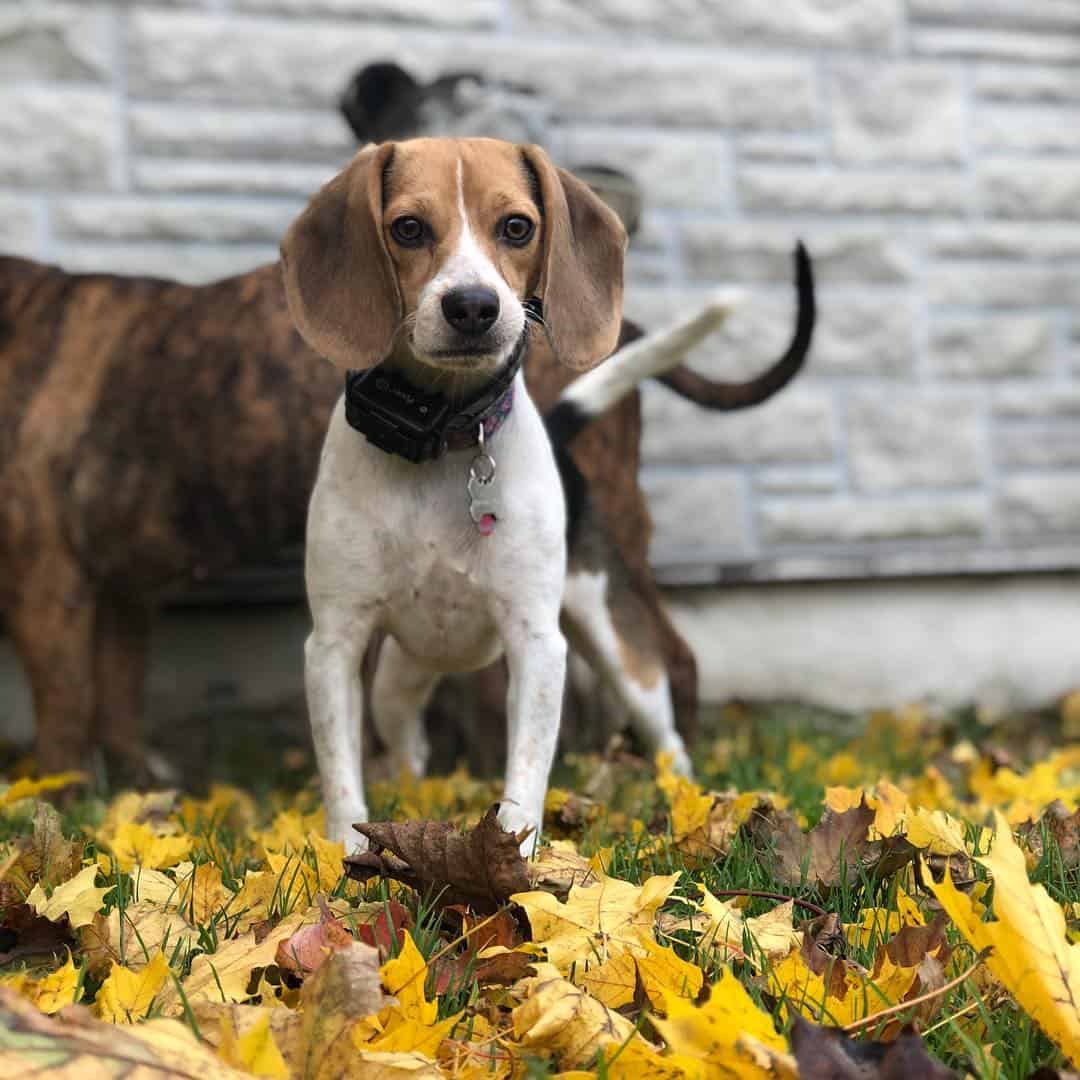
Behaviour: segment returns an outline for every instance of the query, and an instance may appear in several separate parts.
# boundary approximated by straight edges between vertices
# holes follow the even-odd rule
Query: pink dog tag
[[[489,536],[494,532],[496,519],[494,514],[487,513],[481,516],[477,524],[478,531],[484,536]]]

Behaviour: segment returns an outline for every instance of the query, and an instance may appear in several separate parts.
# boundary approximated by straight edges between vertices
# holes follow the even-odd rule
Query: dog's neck
[[[493,370],[448,369],[436,367],[420,359],[406,346],[401,346],[381,363],[383,367],[393,372],[415,388],[427,394],[441,394],[453,409],[475,397],[504,370],[505,363]]]
[[[432,380],[435,369],[420,363],[414,358],[389,357],[374,368],[346,374],[345,415],[347,423],[381,450],[414,462],[432,461],[448,450],[459,450],[483,444],[484,438],[494,435],[513,408],[514,384],[528,348],[528,334],[523,333],[506,361],[494,371],[451,385],[448,379]]]

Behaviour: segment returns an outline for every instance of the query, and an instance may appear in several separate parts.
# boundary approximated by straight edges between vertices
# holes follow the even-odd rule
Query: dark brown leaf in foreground
[[[940,1080],[952,1080],[958,1075],[929,1056],[922,1039],[913,1026],[904,1027],[895,1041],[887,1043],[851,1039],[839,1029],[820,1027],[800,1017],[796,1017],[791,1030],[791,1044],[798,1066],[801,1080]]]
[[[371,850],[346,857],[344,861],[346,875],[363,882],[375,876],[394,878],[422,892],[437,896],[440,905],[467,904],[476,911],[493,912],[514,893],[528,891],[530,887],[526,861],[520,855],[520,843],[525,837],[506,831],[497,821],[497,804],[491,807],[475,827],[462,833],[451,823],[432,821],[389,822],[357,824],[356,828],[372,845]]]
[[[868,834],[875,815],[863,799],[860,805],[839,813],[827,808],[818,824],[805,835],[793,816],[786,812],[755,812],[748,827],[758,849],[773,849],[776,876],[786,885],[816,884],[823,889],[836,887],[844,880],[854,883],[863,875],[879,880],[890,877],[913,859],[917,851],[902,835],[871,841]]]

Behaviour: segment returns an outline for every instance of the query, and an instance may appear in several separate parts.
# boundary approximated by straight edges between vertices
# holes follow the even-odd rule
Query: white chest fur
[[[476,449],[453,452],[436,461],[417,465],[378,450],[345,423],[342,406],[336,409],[329,428],[309,514],[306,588],[317,621],[321,609],[333,609],[335,621],[389,631],[413,658],[439,672],[469,670],[490,663],[501,651],[500,624],[508,611],[531,608],[538,592],[561,595],[565,568],[563,496],[546,434],[519,376],[514,410],[486,448],[497,464],[498,524],[492,535],[482,535],[469,513],[468,470]]]

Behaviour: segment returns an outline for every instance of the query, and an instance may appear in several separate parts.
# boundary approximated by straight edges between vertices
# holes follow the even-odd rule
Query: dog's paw
[[[526,858],[531,857],[539,842],[541,813],[529,813],[516,803],[503,801],[498,812],[499,823],[507,830],[518,834],[531,829],[520,845],[521,854]]]
[[[693,766],[689,755],[681,741],[665,748],[672,756],[672,771],[679,775],[689,779],[693,779]]]

